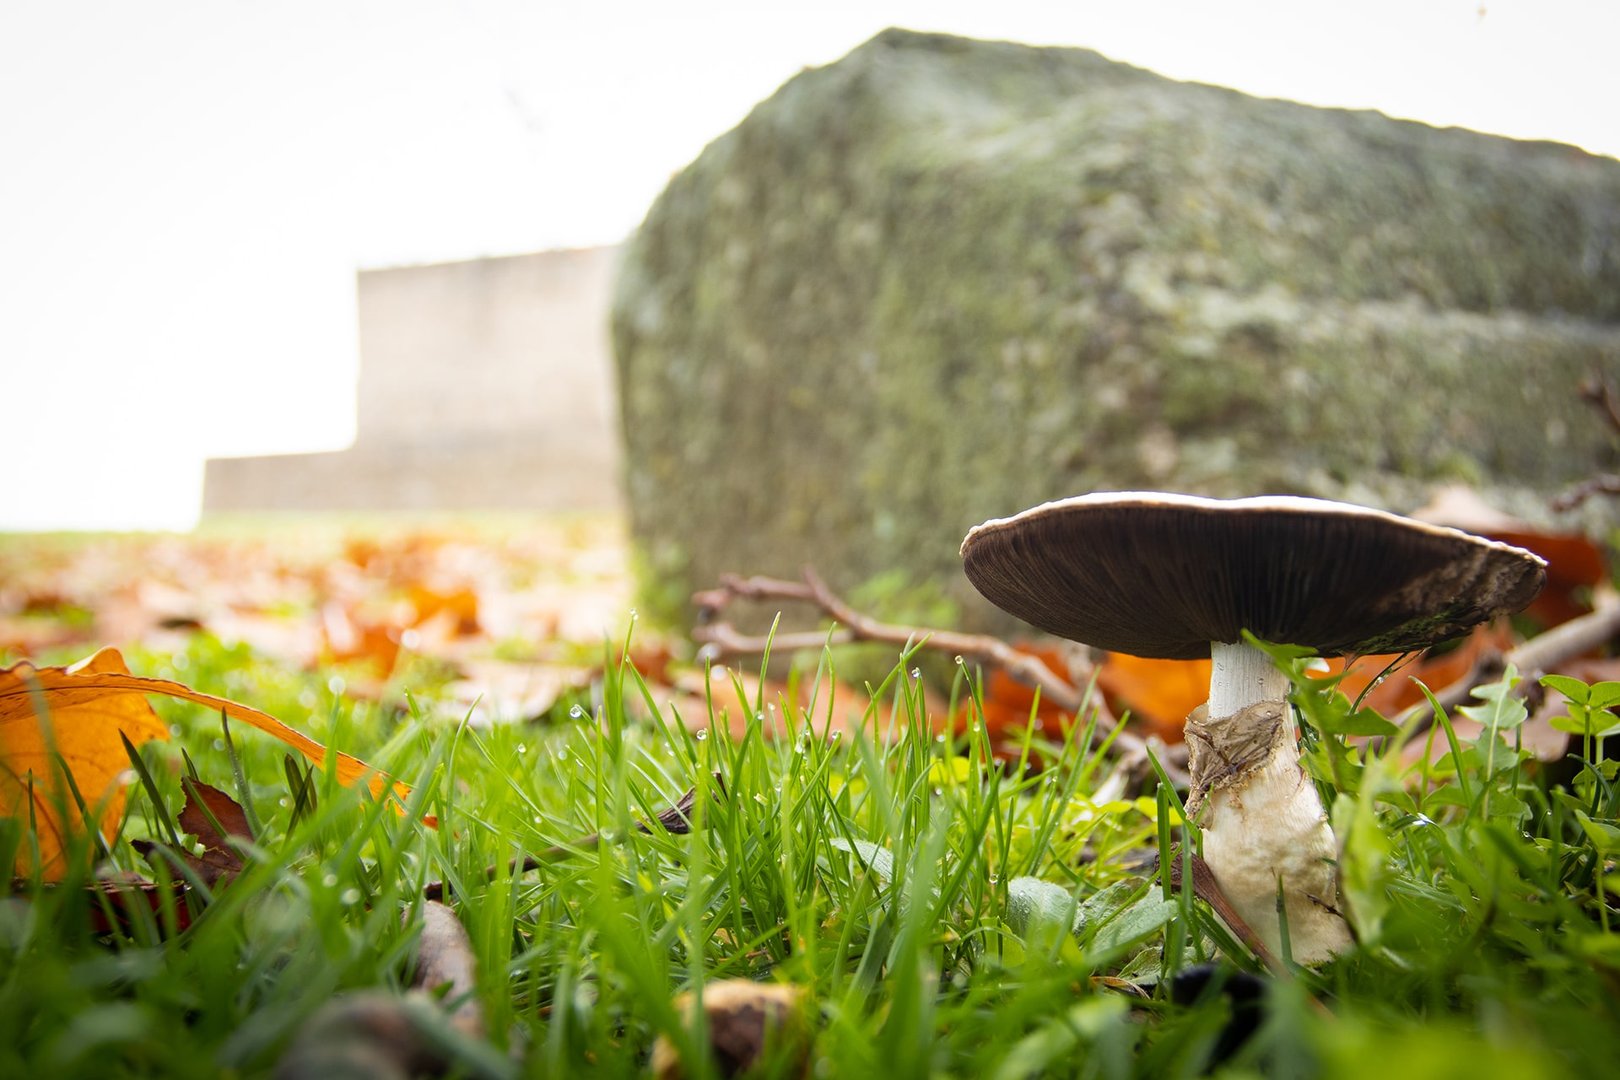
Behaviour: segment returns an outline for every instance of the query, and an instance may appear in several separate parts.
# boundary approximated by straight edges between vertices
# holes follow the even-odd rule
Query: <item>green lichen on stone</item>
[[[842,590],[899,566],[946,588],[980,626],[988,616],[961,577],[955,548],[968,525],[1045,500],[1099,488],[1163,488],[1221,495],[1295,491],[1410,510],[1440,481],[1474,482],[1505,509],[1545,520],[1545,498],[1564,484],[1620,463],[1615,443],[1574,387],[1594,370],[1620,376],[1620,164],[1575,150],[1279,102],[1169,80],[1083,52],[887,31],[836,64],[796,77],[670,182],[625,255],[613,318],[634,534],[665,587],[704,588],[722,571],[794,575],[808,562]]]

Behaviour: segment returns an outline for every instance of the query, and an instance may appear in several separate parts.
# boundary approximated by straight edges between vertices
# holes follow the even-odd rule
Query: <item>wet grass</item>
[[[1205,909],[1142,868],[1182,831],[1171,791],[1121,791],[1098,731],[1082,727],[1062,746],[1030,746],[1024,767],[991,761],[985,731],[938,735],[906,655],[878,687],[863,732],[826,736],[828,671],[804,672],[822,696],[803,710],[760,698],[740,739],[722,722],[695,732],[665,711],[615,644],[591,707],[555,711],[547,724],[469,729],[425,687],[404,714],[353,704],[320,675],[296,672],[200,634],[179,654],[131,654],[132,666],[308,723],[313,735],[358,753],[414,786],[406,813],[288,763],[281,746],[248,730],[222,735],[217,717],[179,704],[157,703],[175,737],[141,752],[162,810],[137,786],[121,836],[99,869],[158,873],[127,841],[162,836],[181,802],[182,748],[204,781],[245,795],[263,826],[248,871],[207,898],[195,890],[187,930],[172,903],[105,934],[83,878],[52,888],[15,882],[0,901],[0,1075],[267,1075],[322,1005],[345,992],[408,987],[425,886],[439,881],[474,942],[489,1043],[455,1050],[464,1075],[644,1075],[654,1040],[668,1038],[697,1076],[712,1065],[674,996],[726,977],[803,987],[816,1076],[1390,1076],[1600,1076],[1620,1050],[1616,770],[1595,737],[1554,777],[1516,750],[1511,709],[1487,736],[1414,771],[1348,748],[1336,733],[1351,708],[1328,684],[1297,675],[1295,695],[1313,741],[1308,760],[1330,796],[1358,947],[1331,966],[1268,976]],[[690,832],[637,828],[695,788]],[[513,874],[512,862],[560,844],[568,850],[533,872]],[[0,858],[26,839],[14,821],[0,824]],[[959,667],[953,694],[971,699],[976,679]]]

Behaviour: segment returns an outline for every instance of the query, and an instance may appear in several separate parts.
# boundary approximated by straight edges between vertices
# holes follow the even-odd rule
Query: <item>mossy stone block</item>
[[[956,547],[969,525],[1049,499],[1100,489],[1166,489],[1218,496],[1297,492],[1410,511],[1440,483],[1470,482],[1505,510],[1546,521],[1546,499],[1567,484],[1620,464],[1620,443],[1576,389],[1593,372],[1620,378],[1620,163],[1570,148],[1270,100],[1170,80],[1076,49],[1038,48],[888,30],[832,65],[796,76],[670,182],[625,252],[612,315],[634,533],[662,596],[711,585],[721,571],[793,575],[808,562],[840,589],[901,566],[960,600],[969,624],[995,625],[961,576]],[[1594,500],[1576,525],[1613,525],[1614,504]]]

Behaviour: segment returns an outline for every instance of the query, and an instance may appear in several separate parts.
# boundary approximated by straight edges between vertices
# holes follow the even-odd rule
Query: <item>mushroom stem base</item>
[[[1279,879],[1288,923],[1289,951],[1295,962],[1308,965],[1325,962],[1351,945],[1348,926],[1337,911],[1336,841],[1315,788],[1299,764],[1298,750],[1291,738],[1280,742],[1267,761],[1234,782],[1211,788],[1204,799],[1203,856],[1231,905],[1273,952],[1283,956],[1278,904]]]
[[[1327,961],[1351,945],[1348,925],[1337,911],[1337,844],[1316,788],[1300,764],[1297,733],[1286,698],[1287,680],[1264,654],[1246,644],[1217,644],[1212,647],[1213,671],[1207,718],[1187,724],[1192,788],[1188,811],[1201,814],[1204,858],[1226,899],[1271,950],[1282,956],[1279,882],[1288,925],[1289,953],[1296,962],[1309,965]]]

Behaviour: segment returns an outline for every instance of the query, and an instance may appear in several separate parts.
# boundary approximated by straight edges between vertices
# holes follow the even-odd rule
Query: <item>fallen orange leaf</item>
[[[44,880],[59,881],[67,871],[64,853],[68,835],[97,827],[110,841],[122,816],[125,784],[121,777],[131,767],[119,733],[135,745],[167,736],[167,728],[142,695],[52,692],[65,680],[130,677],[119,653],[106,648],[71,668],[36,668],[25,662],[0,671],[0,813],[34,823],[38,840],[39,869]],[[53,747],[66,766],[91,818],[87,823],[52,757]],[[34,870],[34,852],[24,843],[14,859],[13,874],[27,877]],[[49,708],[51,741],[34,713],[37,702]]]
[[[999,668],[992,668],[987,676],[982,695],[982,715],[993,744],[1011,749],[1014,753],[1032,719],[1040,737],[1061,741],[1073,718],[1071,713],[1060,708],[1044,697],[1037,703],[1036,690]],[[1038,658],[1054,675],[1067,679],[1068,669],[1061,649],[1018,644],[1013,646],[1017,652]],[[959,717],[957,727],[963,726]]]
[[[336,661],[369,661],[385,675],[392,672],[397,664],[400,645],[399,632],[372,621],[360,618],[339,602],[327,602],[320,610],[321,624],[325,639],[327,658]]]
[[[1513,644],[1512,630],[1504,621],[1477,626],[1457,647],[1441,654],[1426,654],[1384,676],[1387,667],[1403,658],[1398,655],[1372,655],[1360,657],[1338,684],[1338,689],[1354,701],[1365,692],[1363,705],[1391,718],[1425,699],[1418,682],[1437,692],[1467,676],[1485,655],[1505,653]],[[1342,658],[1329,661],[1332,675],[1346,670]],[[1383,681],[1373,685],[1382,675]]]
[[[1548,627],[1561,624],[1591,610],[1590,590],[1608,580],[1608,571],[1602,549],[1588,537],[1579,534],[1503,529],[1490,533],[1491,538],[1529,550],[1547,560],[1547,585],[1526,610],[1527,614],[1539,620]]]
[[[1122,714],[1128,710],[1134,719],[1143,723],[1156,735],[1168,742],[1181,742],[1186,715],[1208,699],[1212,663],[1206,659],[1182,660],[1149,659],[1113,652],[1108,655],[1097,671],[1098,686],[1112,706]]]
[[[413,582],[407,588],[407,597],[414,611],[416,623],[426,622],[442,614],[448,614],[455,636],[471,636],[480,632],[478,595],[473,589],[464,587],[443,589],[433,588],[418,582]]]
[[[56,745],[88,806],[106,804],[99,821],[105,835],[114,827],[122,807],[122,786],[115,782],[129,764],[119,736],[120,731],[136,745],[151,738],[166,737],[167,731],[143,696],[156,693],[199,704],[257,728],[296,748],[317,765],[325,765],[328,748],[258,709],[198,691],[177,682],[132,675],[117,649],[105,648],[71,668],[37,668],[26,661],[0,671],[0,809],[14,817],[24,814],[32,777],[32,798],[40,835],[42,871],[49,880],[58,880],[66,869],[61,860],[62,823],[55,816],[56,771],[50,767],[44,735],[36,710],[43,704]],[[389,781],[359,758],[334,750],[336,775],[343,784],[353,784],[370,774],[369,788],[379,798],[389,789]],[[396,781],[391,788],[402,801],[410,788]],[[19,863],[18,872],[27,873],[29,868]]]

